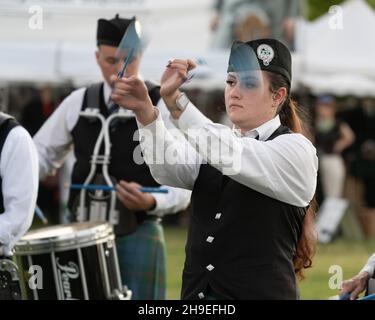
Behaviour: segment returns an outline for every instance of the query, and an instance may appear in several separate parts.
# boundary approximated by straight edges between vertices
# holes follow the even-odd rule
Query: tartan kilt
[[[138,226],[136,231],[128,235],[118,237],[116,241],[119,263],[122,281],[132,292],[132,300],[164,300],[166,297],[166,252],[163,227],[159,221],[155,220],[147,220]]]

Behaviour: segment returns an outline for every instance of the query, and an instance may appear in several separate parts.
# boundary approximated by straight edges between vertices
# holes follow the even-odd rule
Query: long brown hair
[[[317,208],[317,204],[314,196],[307,210],[304,220],[301,233],[293,259],[295,273],[299,280],[304,279],[304,269],[310,268],[316,251],[317,237],[314,225],[315,216]],[[306,120],[306,114],[300,109],[295,101],[291,99],[290,90],[290,85],[284,76],[275,73],[265,72],[267,74],[270,84],[270,90],[273,94],[280,88],[285,87],[287,91],[287,96],[283,103],[279,106],[277,111],[280,117],[281,123],[296,133],[300,133],[308,137],[311,137],[311,135],[308,124],[301,120],[301,116]]]

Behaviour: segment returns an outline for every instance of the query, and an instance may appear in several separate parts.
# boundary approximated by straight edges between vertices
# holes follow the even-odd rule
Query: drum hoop
[[[104,223],[85,229],[78,230],[76,233],[71,233],[66,235],[39,239],[27,240],[23,238],[19,241],[17,243],[14,248],[14,253],[19,254],[26,255],[40,253],[47,253],[53,251],[60,251],[71,250],[94,245],[102,243],[114,239],[113,227],[106,223]],[[70,224],[70,226],[75,224]]]
[[[67,240],[64,242],[55,242],[51,241],[50,243],[26,244],[19,245],[15,246],[14,251],[14,256],[22,256],[42,254],[57,252],[68,251],[73,250],[80,249],[96,245],[106,243],[110,241],[115,241],[115,234],[111,234],[105,237],[101,237],[100,239],[91,239],[87,241],[83,242],[72,240],[74,239]]]

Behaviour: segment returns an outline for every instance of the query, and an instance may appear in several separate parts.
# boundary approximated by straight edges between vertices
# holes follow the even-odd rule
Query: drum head
[[[15,254],[24,254],[40,252],[40,253],[52,250],[56,251],[91,245],[95,243],[100,243],[106,240],[110,237],[113,237],[113,229],[109,224],[100,222],[84,222],[80,223],[74,223],[63,225],[59,225],[37,229],[28,232],[15,246]]]

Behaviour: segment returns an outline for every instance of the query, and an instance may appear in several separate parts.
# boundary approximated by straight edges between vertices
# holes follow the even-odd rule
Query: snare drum
[[[74,300],[78,299],[91,300],[117,299],[122,300],[129,300],[132,293],[122,286],[115,244],[113,229],[109,224],[97,222],[83,222],[42,228],[28,232],[16,245],[14,249],[14,255],[20,270],[22,295],[24,299],[35,300]]]

